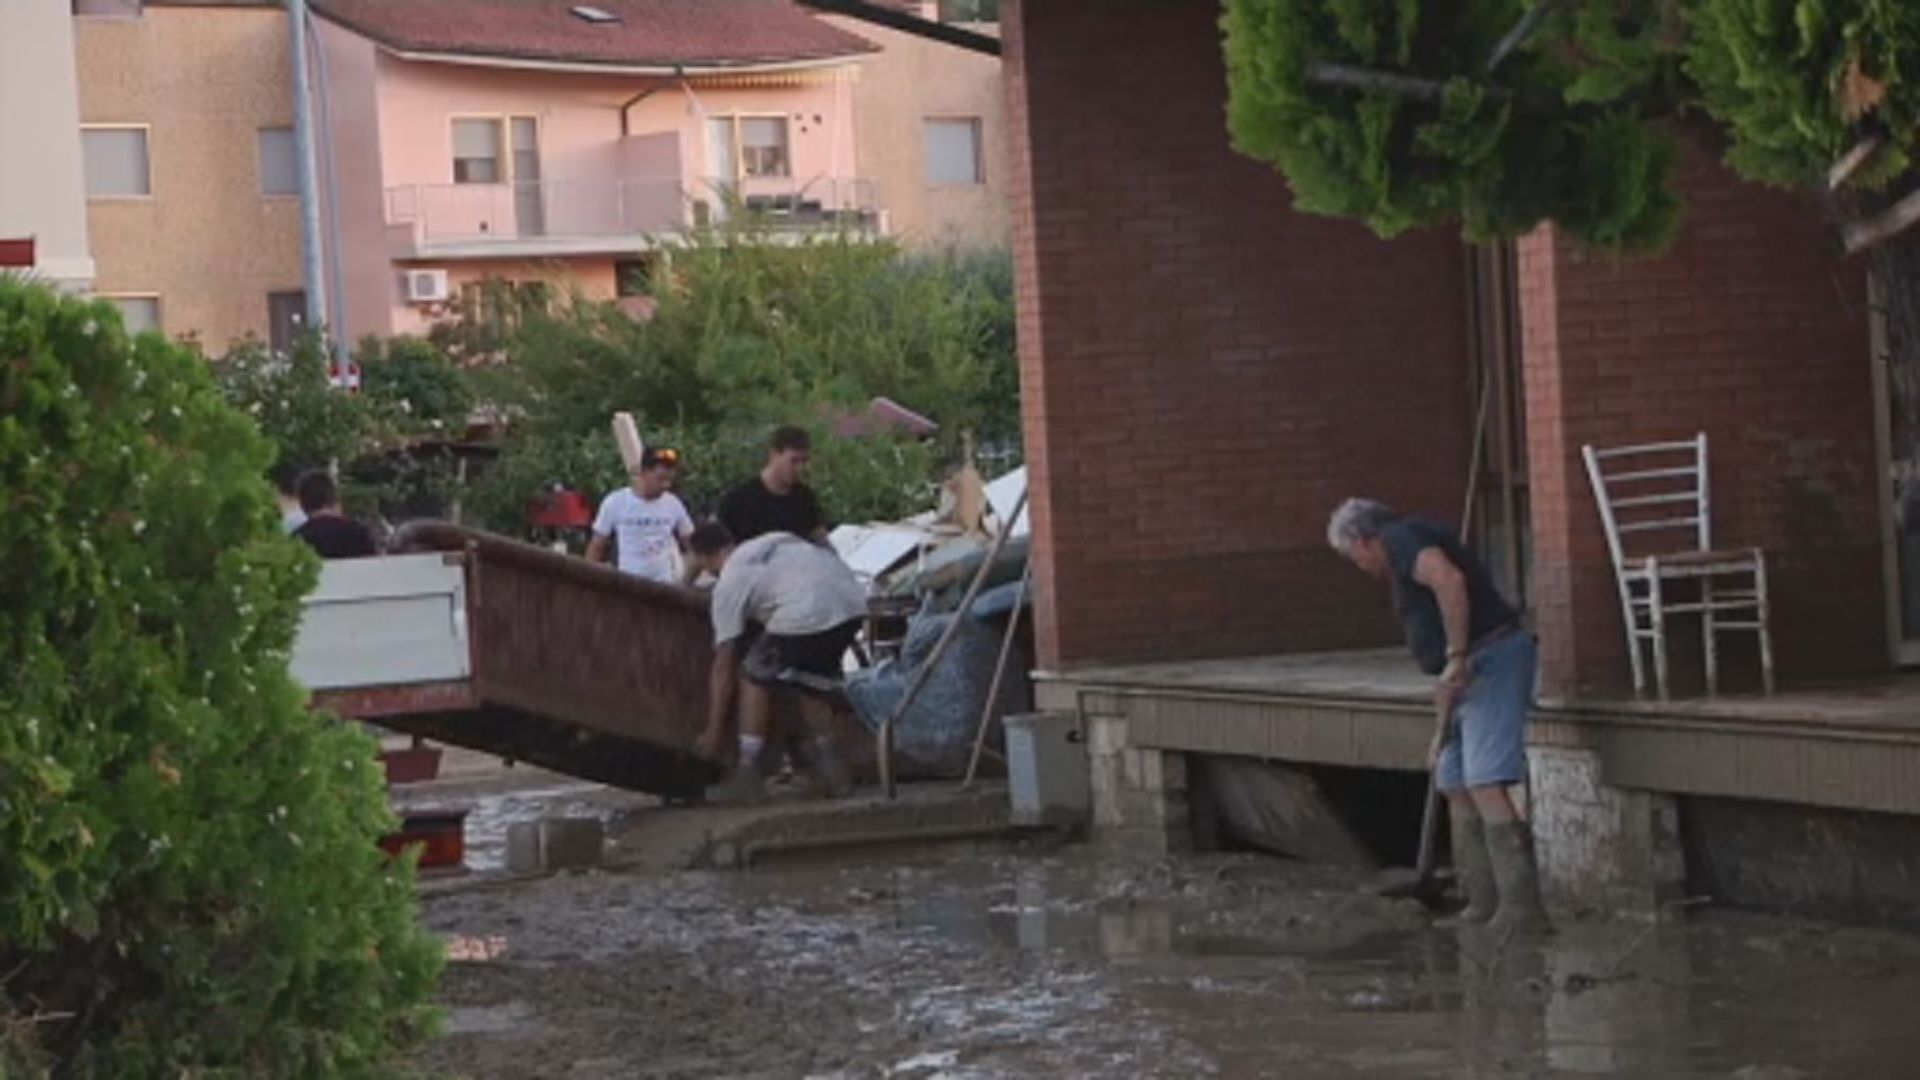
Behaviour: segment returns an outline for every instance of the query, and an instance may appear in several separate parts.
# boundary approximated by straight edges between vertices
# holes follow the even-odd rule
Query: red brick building
[[[1582,254],[1548,227],[1500,253],[1474,255],[1450,233],[1379,240],[1358,225],[1296,214],[1282,176],[1230,149],[1216,3],[1211,0],[1011,0],[1002,21],[1014,146],[1015,239],[1025,419],[1034,514],[1042,701],[1080,711],[1092,728],[1097,787],[1151,788],[1172,800],[1104,799],[1101,825],[1178,834],[1186,753],[1248,754],[1321,765],[1418,769],[1429,722],[1405,660],[1360,652],[1346,669],[1286,658],[1395,643],[1383,591],[1326,549],[1325,518],[1342,496],[1364,494],[1451,521],[1461,515],[1479,385],[1496,388],[1480,505],[1508,509],[1486,519],[1543,638],[1543,709],[1535,728],[1535,795],[1547,868],[1564,888],[1643,900],[1675,885],[1687,806],[1734,799],[1857,812],[1920,814],[1920,738],[1914,690],[1891,682],[1891,530],[1876,407],[1865,265],[1845,259],[1811,201],[1737,182],[1697,147],[1684,168],[1688,225],[1669,255],[1635,262]],[[1580,447],[1688,437],[1709,434],[1716,545],[1764,547],[1773,577],[1775,650],[1786,694],[1658,704],[1620,700],[1629,683],[1619,602]],[[1849,678],[1857,690],[1822,695],[1807,688]],[[1711,836],[1686,839],[1693,870]],[[1735,646],[1729,672],[1757,667]],[[1681,687],[1699,676],[1680,652]]]

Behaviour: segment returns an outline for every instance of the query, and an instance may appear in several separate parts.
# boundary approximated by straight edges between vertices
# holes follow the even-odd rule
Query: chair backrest
[[[1610,554],[1617,570],[1627,558],[1710,550],[1711,542],[1707,438],[1703,432],[1688,440],[1599,448],[1590,444],[1583,447],[1583,456],[1605,528]]]

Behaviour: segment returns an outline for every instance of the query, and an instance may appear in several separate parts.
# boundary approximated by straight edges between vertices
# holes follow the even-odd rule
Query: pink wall
[[[745,87],[694,83],[690,88],[662,78],[543,72],[406,61],[382,54],[379,61],[379,124],[384,187],[391,190],[424,184],[432,193],[424,203],[440,231],[477,233],[511,231],[513,192],[488,185],[465,185],[453,191],[451,120],[460,116],[532,116],[540,125],[542,182],[548,193],[548,231],[560,232],[567,214],[577,218],[578,231],[602,231],[631,213],[615,206],[629,200],[652,203],[671,198],[675,182],[685,191],[704,191],[709,170],[706,119],[734,114],[787,117],[793,179],[749,184],[749,193],[787,190],[819,179],[851,179],[856,163],[851,86],[822,73],[804,85]],[[646,143],[629,151],[621,149],[621,104],[645,94],[627,110],[629,132]],[[405,205],[413,196],[405,193],[394,196]]]
[[[508,185],[453,185],[451,121],[457,117],[534,117],[540,128],[542,238],[656,233],[686,224],[684,193],[710,197],[707,120],[730,115],[786,117],[792,178],[748,183],[747,194],[783,194],[802,188],[828,205],[847,203],[857,163],[851,65],[797,76],[789,85],[737,85],[786,77],[743,75],[683,82],[665,77],[539,71],[401,60],[348,30],[321,19],[319,34],[328,69],[327,96],[338,183],[337,205],[348,337],[422,329],[427,312],[398,301],[398,270],[403,266],[447,268],[455,285],[485,274],[531,266],[564,267],[593,279],[589,294],[611,293],[611,258],[542,263],[538,237],[529,251],[524,237],[512,260],[410,257],[418,240],[482,242],[519,236],[515,191]],[[624,104],[629,135],[621,136]]]
[[[546,260],[512,259],[485,259],[463,260],[448,263],[450,294],[457,299],[465,285],[483,283],[491,279],[522,283],[540,281],[549,283],[556,298],[575,290],[583,300],[610,301],[617,298],[616,259],[606,256]],[[430,307],[398,306],[393,311],[393,322],[389,334],[425,334],[443,313]]]

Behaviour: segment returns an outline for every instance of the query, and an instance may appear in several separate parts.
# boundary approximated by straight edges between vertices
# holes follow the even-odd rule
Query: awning
[[[0,238],[0,268],[13,269],[32,269],[36,264],[35,240],[31,238]]]

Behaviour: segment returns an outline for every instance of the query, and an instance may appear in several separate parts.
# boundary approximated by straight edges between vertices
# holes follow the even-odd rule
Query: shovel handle
[[[1437,762],[1430,765],[1416,866],[1418,880],[1425,881],[1432,877],[1437,856],[1435,849],[1438,813],[1442,800],[1437,787]],[[1453,737],[1452,703],[1446,706],[1447,714],[1446,719],[1448,742]]]
[[[1435,774],[1430,772],[1423,814],[1416,866],[1417,878],[1423,882],[1433,876],[1436,855],[1435,846],[1436,826],[1440,801]]]

